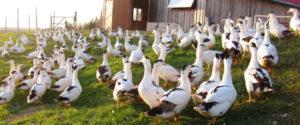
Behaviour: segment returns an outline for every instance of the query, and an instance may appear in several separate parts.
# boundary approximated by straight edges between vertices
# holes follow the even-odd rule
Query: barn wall
[[[190,26],[197,22],[203,22],[205,15],[209,18],[210,22],[215,23],[231,15],[232,18],[235,19],[241,16],[250,16],[254,17],[255,14],[267,14],[271,12],[275,13],[277,15],[286,15],[286,12],[289,8],[289,6],[284,5],[268,1],[269,0],[195,0],[196,4],[195,9],[169,9],[167,8],[169,0],[151,0],[150,5],[150,13],[149,22],[162,22],[177,23],[181,25],[186,32]],[[285,22],[289,19],[281,20]]]
[[[187,30],[188,28],[189,27],[199,21],[201,16],[204,16],[204,7],[205,0],[197,0],[196,3],[195,7],[192,9],[169,9],[167,8],[169,0],[151,0],[150,3],[150,7],[149,22],[160,22],[177,23],[181,25],[182,25],[183,29]]]
[[[148,5],[149,1],[147,0],[134,0],[132,1],[131,14],[131,30],[137,30],[135,29],[142,30],[146,30],[146,27],[148,19]],[[142,21],[133,21],[132,13],[133,15],[133,9],[134,7],[139,8],[143,9],[142,10]]]
[[[286,13],[289,8],[289,7],[284,5],[272,2],[265,0],[208,0],[206,4],[206,16],[207,14],[212,23],[214,23],[229,16],[230,15],[232,19],[236,19],[242,16],[249,16],[253,17],[258,14],[266,15],[267,14],[271,12],[272,12],[277,15],[287,15]],[[285,22],[289,20],[286,19],[280,19],[281,22]]]
[[[113,0],[113,7],[112,24],[112,29],[116,29],[119,26],[126,29],[131,29],[131,22],[132,18],[131,14],[131,7],[132,3],[130,2],[133,0]]]

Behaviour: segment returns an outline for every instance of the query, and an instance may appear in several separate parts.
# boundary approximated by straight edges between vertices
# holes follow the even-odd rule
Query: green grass
[[[141,102],[127,102],[117,107],[116,103],[112,98],[112,91],[97,81],[95,76],[96,68],[101,63],[103,50],[93,48],[88,51],[97,58],[97,62],[93,64],[89,64],[86,68],[79,72],[79,79],[83,87],[83,92],[79,99],[75,102],[71,108],[66,108],[58,104],[55,100],[58,96],[58,93],[48,90],[44,96],[40,105],[34,104],[26,104],[26,98],[29,91],[16,90],[14,99],[9,103],[0,106],[0,124],[153,124],[154,122],[151,117],[148,117],[143,113],[148,110],[148,106]],[[276,66],[272,75],[276,92],[269,96],[258,99],[256,103],[250,104],[244,102],[248,99],[244,83],[243,73],[248,64],[249,56],[245,61],[240,60],[239,63],[233,66],[233,80],[238,93],[238,98],[230,110],[220,119],[219,124],[225,123],[230,125],[239,124],[247,125],[260,124],[273,124],[276,122],[279,124],[300,124],[300,65],[300,37],[292,37],[285,39],[276,39],[272,38],[273,42],[277,47],[279,55],[279,62]],[[0,57],[0,78],[3,79],[9,73],[9,65],[4,62],[11,59],[15,60],[17,64],[21,63],[26,65],[24,74],[32,64],[31,59],[26,59],[25,55],[34,49],[35,44],[26,47],[26,52],[23,54],[13,54],[7,58]],[[160,124],[207,124],[207,119],[201,116],[192,109],[193,105],[191,101],[188,106],[182,113],[180,122],[178,123],[168,120],[159,120]],[[179,68],[185,64],[194,62],[195,56],[195,50],[191,49],[185,52],[177,48],[176,52],[167,56],[167,62],[177,68]],[[138,84],[143,75],[143,69],[142,65],[133,65],[134,84]],[[121,58],[109,57],[109,63],[114,73],[122,69]],[[0,33],[0,46],[11,36],[16,39],[16,33]],[[151,47],[146,49],[146,54],[153,62],[157,57],[152,51]],[[49,41],[46,53],[49,54],[54,45],[53,41]],[[207,79],[211,71],[205,68],[205,80]],[[220,39],[218,37],[216,49],[221,50]],[[97,42],[97,40],[93,41],[90,40],[93,47]],[[149,34],[151,43],[153,40],[153,36]],[[34,36],[30,33],[31,40],[34,40]],[[67,53],[68,57],[74,53]],[[137,39],[135,39],[135,44],[137,44]]]

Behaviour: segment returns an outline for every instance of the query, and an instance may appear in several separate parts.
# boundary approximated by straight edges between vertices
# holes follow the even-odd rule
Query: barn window
[[[195,0],[170,0],[168,6],[168,8],[192,8],[194,3],[195,3]]]
[[[133,11],[133,21],[142,21],[142,9],[140,8],[134,8]]]

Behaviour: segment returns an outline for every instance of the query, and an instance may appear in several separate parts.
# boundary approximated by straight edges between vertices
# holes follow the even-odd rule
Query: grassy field
[[[29,92],[16,89],[15,97],[11,102],[0,106],[0,124],[154,124],[152,118],[145,115],[144,112],[148,110],[148,106],[141,102],[128,102],[121,104],[118,108],[112,97],[112,91],[105,86],[98,82],[95,76],[96,68],[102,61],[102,56],[103,50],[92,48],[88,51],[97,58],[96,63],[90,64],[84,69],[79,72],[79,79],[83,87],[83,91],[80,97],[71,108],[66,108],[60,105],[54,100],[58,98],[58,93],[48,90],[42,100],[43,104],[26,104],[26,98]],[[276,92],[268,97],[259,98],[255,103],[251,104],[246,102],[248,97],[244,83],[243,73],[248,65],[249,60],[249,56],[243,60],[239,60],[238,64],[233,65],[233,78],[235,87],[238,93],[238,98],[230,110],[220,119],[219,124],[223,124],[236,125],[234,124],[252,125],[259,124],[257,125],[296,124],[300,124],[300,37],[289,37],[291,38],[281,39],[272,38],[273,43],[277,46],[279,57],[279,62],[276,66],[271,76],[274,82]],[[182,113],[180,121],[176,123],[170,120],[159,120],[159,124],[208,124],[207,119],[201,116],[193,110],[193,105],[191,101],[188,106]],[[8,58],[0,57],[0,78],[2,79],[8,75],[9,67],[5,62],[11,59],[15,60],[17,64],[21,63],[26,65],[24,74],[32,64],[31,59],[26,59],[25,55],[34,49],[35,44],[26,47],[26,52],[23,54],[13,54]],[[175,53],[167,56],[167,63],[179,68],[185,64],[194,62],[195,56],[195,50],[192,49],[186,52],[177,49]],[[143,69],[142,65],[133,65],[134,84],[138,84],[143,75]],[[122,69],[121,58],[109,57],[109,63],[114,73]],[[16,37],[16,33],[0,33],[0,45],[11,36]],[[157,57],[152,51],[151,46],[145,51],[147,55],[153,62]],[[49,54],[54,45],[53,41],[49,41],[46,53]],[[205,67],[205,76],[204,81],[208,78],[211,72]],[[217,49],[221,50],[221,46],[220,37],[217,40]],[[91,41],[92,47],[96,44],[98,40]],[[31,40],[34,40],[33,34],[29,33]],[[151,43],[153,40],[153,36],[149,34]],[[67,53],[68,56],[72,56],[74,53]],[[134,43],[137,44],[137,39]]]

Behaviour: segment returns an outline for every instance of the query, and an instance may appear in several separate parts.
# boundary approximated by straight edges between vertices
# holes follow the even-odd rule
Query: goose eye
[[[120,82],[116,83],[119,85],[122,83]]]

